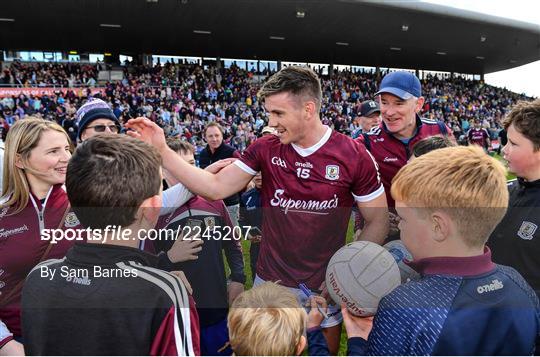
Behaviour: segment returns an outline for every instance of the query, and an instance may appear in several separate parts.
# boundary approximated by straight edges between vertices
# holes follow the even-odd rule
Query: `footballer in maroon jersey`
[[[247,149],[242,158],[233,165],[228,165],[216,174],[194,168],[180,159],[166,146],[162,129],[147,119],[131,119],[126,126],[132,130],[127,135],[141,138],[155,146],[162,155],[165,169],[175,176],[193,192],[212,200],[221,199],[243,189],[258,171],[262,171],[263,238],[256,272],[264,279],[280,280],[283,285],[297,288],[299,283],[305,283],[312,289],[324,288],[323,280],[327,263],[331,257],[344,243],[352,205],[355,201],[366,223],[358,239],[368,240],[381,244],[388,233],[388,208],[375,161],[362,145],[356,143],[350,138],[334,132],[321,122],[320,111],[322,96],[319,79],[312,70],[302,67],[289,66],[274,74],[263,86],[259,94],[269,115],[269,126],[276,129],[277,135],[262,138]],[[340,325],[325,334],[332,354],[338,353]]]
[[[481,127],[480,121],[476,120],[474,123],[474,127],[470,129],[467,133],[467,138],[469,145],[477,145],[485,149],[486,149],[491,145],[488,131],[484,128]]]
[[[264,179],[269,180],[262,185],[261,196],[263,211],[263,230],[265,239],[261,240],[261,249],[257,267],[257,274],[264,280],[275,281],[279,280],[284,286],[297,287],[300,281],[312,289],[318,289],[324,278],[327,263],[333,254],[343,245],[352,206],[354,202],[367,202],[385,194],[374,161],[364,147],[349,138],[326,127],[326,132],[316,144],[308,148],[303,148],[295,144],[283,145],[278,137],[272,136],[261,138],[248,148],[240,160],[234,164],[250,175],[254,175],[260,170]],[[359,159],[351,162],[351,156]]]

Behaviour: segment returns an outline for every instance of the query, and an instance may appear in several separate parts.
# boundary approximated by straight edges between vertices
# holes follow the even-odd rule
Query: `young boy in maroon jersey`
[[[199,196],[195,196],[168,215],[159,218],[156,228],[178,231],[187,226],[199,226],[202,232],[197,239],[186,239],[186,243],[192,246],[185,251],[193,250],[190,260],[168,266],[167,270],[179,270],[184,272],[193,289],[193,295],[199,316],[200,328],[201,355],[231,355],[232,351],[229,346],[229,337],[227,325],[227,317],[228,307],[244,289],[245,278],[244,271],[244,265],[239,232],[236,240],[234,227],[224,202],[220,200],[211,202],[206,200]],[[168,139],[166,144],[184,160],[195,166],[194,147],[187,142],[176,139]],[[171,240],[157,240],[153,242],[157,250],[168,251],[175,241]],[[179,183],[165,171],[164,178],[171,187]],[[231,272],[228,284],[224,263],[224,253]],[[188,230],[182,231],[187,234]]]

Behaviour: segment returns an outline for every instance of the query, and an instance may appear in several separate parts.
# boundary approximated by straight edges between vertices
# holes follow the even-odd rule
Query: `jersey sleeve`
[[[154,356],[196,356],[200,355],[200,328],[197,310],[193,298],[189,295],[189,303],[188,307],[183,307],[179,309],[177,306],[171,306],[161,322],[159,327],[152,341],[149,355]],[[188,310],[184,316],[178,310]]]
[[[160,210],[160,216],[172,213],[175,210],[186,203],[190,199],[194,196],[183,184],[179,183],[168,189],[163,192],[162,204],[162,208]]]
[[[363,146],[359,148],[359,155],[355,175],[353,178],[353,185],[352,192],[353,196],[357,202],[368,202],[384,194],[385,191],[381,181],[378,165],[373,156]]]
[[[0,349],[6,344],[10,341],[13,340],[13,335],[8,329],[5,324],[1,321],[0,322]]]
[[[267,147],[268,143],[268,139],[263,137],[257,140],[245,150],[238,160],[234,162],[237,166],[247,173],[254,176],[257,172],[261,171],[261,163],[263,160],[262,151]]]

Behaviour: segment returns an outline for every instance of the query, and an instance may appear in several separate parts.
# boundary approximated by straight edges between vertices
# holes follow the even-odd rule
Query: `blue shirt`
[[[422,276],[420,280],[401,285],[381,300],[368,341],[355,350],[355,354],[380,355],[530,355],[534,353],[536,340],[540,331],[540,310],[537,296],[517,271],[512,268],[494,264],[491,260],[491,253],[487,247],[483,256],[456,258],[445,257],[425,259],[411,264]]]

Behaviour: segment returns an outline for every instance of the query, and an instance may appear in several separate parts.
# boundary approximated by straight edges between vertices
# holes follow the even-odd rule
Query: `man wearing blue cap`
[[[452,131],[443,122],[421,118],[418,114],[423,108],[424,101],[420,80],[413,74],[406,71],[398,71],[387,74],[382,80],[378,92],[382,122],[376,127],[358,138],[373,155],[378,163],[382,181],[386,192],[389,207],[394,207],[394,201],[390,195],[391,181],[401,167],[405,165],[412,154],[412,148],[418,141],[431,136],[440,135],[447,136],[453,141]]]

